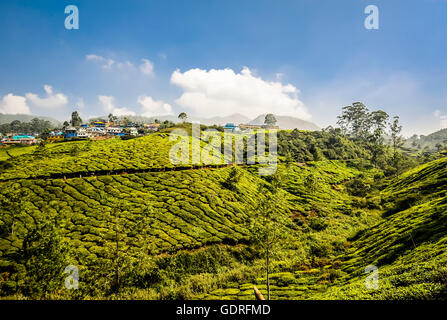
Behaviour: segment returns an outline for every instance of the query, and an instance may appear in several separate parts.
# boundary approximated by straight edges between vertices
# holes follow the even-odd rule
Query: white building
[[[138,134],[138,130],[134,127],[130,127],[129,129],[128,127],[129,133],[129,134],[133,136],[137,136]]]
[[[120,134],[118,133],[122,133],[122,128],[120,127],[107,127],[106,129],[106,133],[113,135]]]

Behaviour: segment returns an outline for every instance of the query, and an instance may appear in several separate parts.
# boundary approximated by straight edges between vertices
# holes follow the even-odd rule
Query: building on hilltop
[[[123,129],[120,127],[105,127],[107,128],[105,130],[107,134],[114,135],[121,135],[119,134],[123,133]]]
[[[158,123],[152,123],[150,124],[145,124],[143,125],[145,129],[153,131],[158,131],[160,126],[160,124]]]
[[[229,131],[234,132],[239,131],[241,130],[239,126],[237,126],[233,123],[227,123],[227,125],[226,123],[224,127],[223,125],[223,128],[225,131]]]
[[[280,129],[279,126],[263,125],[244,124],[243,124],[240,124],[239,126],[241,130],[257,130],[261,129],[272,130],[278,130]]]
[[[76,138],[78,134],[77,129],[73,127],[69,127],[64,130],[64,138],[67,139],[71,139]]]
[[[16,144],[26,144],[28,145],[35,144],[39,141],[33,136],[29,135],[8,135],[8,136],[2,139],[1,142],[3,144],[9,145]]]

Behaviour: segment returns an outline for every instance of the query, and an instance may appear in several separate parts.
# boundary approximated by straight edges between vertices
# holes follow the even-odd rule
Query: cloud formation
[[[102,68],[106,70],[118,69],[119,70],[131,69],[136,70],[135,64],[129,61],[124,61],[122,62],[118,61],[98,55],[94,54],[89,54],[85,56],[87,61],[93,61],[101,65]],[[138,70],[145,75],[154,75],[154,66],[152,62],[148,59],[141,59],[142,63],[138,66]]]
[[[265,81],[259,77],[255,77],[249,69],[244,67],[240,73],[236,73],[231,69],[227,68],[218,70],[212,69],[208,71],[200,69],[192,69],[183,73],[178,70],[174,71],[171,77],[171,82],[183,89],[183,93],[176,101],[179,105],[192,111],[197,115],[206,116],[225,116],[238,113],[251,117],[255,117],[260,114],[273,113],[280,115],[287,115],[297,117],[303,119],[309,119],[311,116],[305,106],[298,98],[299,89],[290,84],[284,85],[280,82],[271,82]]]
[[[107,59],[101,56],[93,54],[90,54],[86,56],[86,60],[101,62],[102,68],[110,70],[114,64],[116,62],[112,59]]]
[[[31,114],[30,110],[26,102],[26,98],[21,96],[16,96],[11,93],[7,94],[9,95],[4,96],[0,102],[0,113],[7,114]]]
[[[142,63],[139,68],[142,73],[148,75],[153,75],[154,73],[154,68],[153,64],[150,60],[146,59],[141,59]]]
[[[138,102],[142,107],[142,116],[150,117],[154,116],[171,115],[172,113],[172,109],[171,105],[164,102],[160,100],[154,100],[152,97],[148,96],[139,96],[138,98]]]
[[[44,89],[47,95],[47,97],[45,98],[41,98],[37,95],[32,93],[27,93],[26,95],[26,99],[32,104],[38,107],[45,108],[55,108],[62,107],[67,104],[68,100],[66,96],[64,94],[60,93],[53,93],[53,89],[52,86],[48,85],[44,85]]]
[[[116,116],[136,115],[136,113],[125,107],[116,107],[114,101],[114,97],[110,96],[103,96],[99,95],[98,98],[99,102],[103,107],[106,112],[111,113]]]

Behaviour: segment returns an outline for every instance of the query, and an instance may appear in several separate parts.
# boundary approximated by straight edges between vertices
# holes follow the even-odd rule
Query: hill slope
[[[374,226],[363,228],[354,236],[345,235],[344,250],[338,255],[332,257],[330,263],[311,268],[290,270],[276,273],[271,276],[273,299],[447,299],[447,157],[418,167],[393,180],[384,190],[372,193],[368,198],[368,206],[378,206],[383,217]],[[225,298],[244,299],[250,298],[250,292],[255,283],[262,292],[266,289],[264,277],[258,277],[251,282],[226,287],[202,296],[202,298],[215,299]],[[364,285],[371,273],[364,272],[367,266],[376,266],[378,270],[378,289],[369,289]],[[338,235],[342,229],[334,227],[333,232]],[[317,257],[321,256],[321,250],[312,252]],[[319,237],[319,243],[324,245],[324,239]],[[340,206],[336,211],[344,211]]]
[[[20,152],[2,150],[0,157],[4,161],[0,178],[0,295],[37,298],[208,299],[253,299],[253,283],[265,294],[265,274],[263,258],[252,242],[252,234],[248,223],[256,211],[259,201],[271,196],[258,190],[261,185],[270,186],[271,178],[258,175],[257,166],[209,168],[205,166],[174,168],[167,157],[172,143],[164,132],[146,137],[123,141],[73,142],[46,146],[44,151],[36,147],[17,148]],[[445,298],[447,250],[447,204],[446,200],[447,162],[445,158],[415,168],[392,180],[381,191],[374,188],[383,174],[362,159],[345,161],[281,162],[278,168],[282,181],[280,193],[285,202],[278,207],[290,217],[280,228],[292,238],[279,251],[272,264],[272,299],[300,299]],[[61,272],[68,265],[78,266],[81,275],[80,290],[64,290]],[[365,267],[372,264],[379,268],[380,288],[372,291],[364,288]],[[316,145],[328,137],[302,135],[295,131],[297,153],[304,152],[299,141],[309,139]],[[237,181],[232,180],[233,169],[239,173]],[[350,152],[356,147],[344,142]]]
[[[54,118],[48,117],[34,115],[20,114],[1,114],[0,112],[0,124],[10,123],[11,122],[15,120],[18,120],[22,122],[28,122],[32,120],[34,118],[38,118],[42,120],[46,120],[51,122],[51,124],[55,126],[58,126],[62,123]]]

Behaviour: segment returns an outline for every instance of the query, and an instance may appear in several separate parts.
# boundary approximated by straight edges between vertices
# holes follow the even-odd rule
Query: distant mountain
[[[167,120],[170,121],[175,122],[175,123],[180,121],[177,116],[173,115],[157,116],[149,117],[138,115],[129,115],[127,116],[118,116],[119,121],[120,120],[124,120],[122,119],[126,118],[130,121],[136,123],[151,123],[155,121],[155,119],[157,119],[162,122]],[[92,118],[89,118],[88,121],[96,120],[101,119],[107,120],[109,116],[105,115],[103,116],[96,117]]]
[[[304,130],[315,131],[321,129],[317,125],[311,122],[290,116],[284,116],[274,115],[277,121],[276,125],[277,125],[282,129],[294,129],[296,128],[300,130]],[[267,115],[263,114],[257,117],[249,122],[249,124],[258,125],[264,124],[265,116]]]
[[[218,116],[209,118],[201,117],[188,116],[187,121],[190,122],[198,122],[205,125],[224,125],[227,123],[233,123],[237,125],[244,123],[245,124],[250,124],[259,125],[264,124],[265,114],[260,115],[253,120],[241,114],[236,113],[228,116],[218,117]],[[311,122],[290,116],[282,116],[274,115],[277,120],[277,125],[282,129],[296,129],[313,131],[321,129],[317,125]],[[157,119],[162,122],[167,120],[175,123],[182,122],[176,115],[171,115],[147,117],[143,116],[132,116],[120,116],[119,119],[123,119],[125,117],[131,121],[137,123],[148,123],[153,122]],[[89,119],[90,120],[103,119],[107,119],[107,116],[102,116]]]
[[[251,119],[241,114],[233,114],[231,115],[222,117],[202,118],[196,117],[192,117],[191,121],[196,121],[202,123],[200,124],[211,125],[215,124],[218,125],[224,125],[228,123],[233,123],[237,125],[243,123],[247,123]]]
[[[447,128],[445,128],[432,133],[426,136],[424,135],[414,135],[406,140],[404,146],[410,148],[429,151],[437,151],[436,145],[440,145],[444,148],[447,144]]]
[[[54,126],[58,126],[62,123],[61,122],[53,118],[49,117],[33,115],[23,114],[4,114],[0,113],[0,124],[2,124],[9,123],[13,121],[18,120],[21,122],[29,122],[34,118],[38,118],[42,120],[46,120],[51,122]]]
[[[233,124],[247,123],[250,119],[244,115],[238,114],[233,114],[233,115],[222,117],[213,117],[209,118],[188,116],[187,121],[192,122],[199,122],[205,125],[224,125],[227,123],[235,123]],[[181,121],[177,115],[166,115],[164,116],[154,116],[150,117],[140,116],[121,116],[117,118],[121,119],[126,118],[133,122],[139,123],[144,122],[146,123],[153,122],[157,119],[162,122],[167,120],[176,123]],[[103,119],[107,119],[107,116],[102,116],[89,119],[90,120]]]

